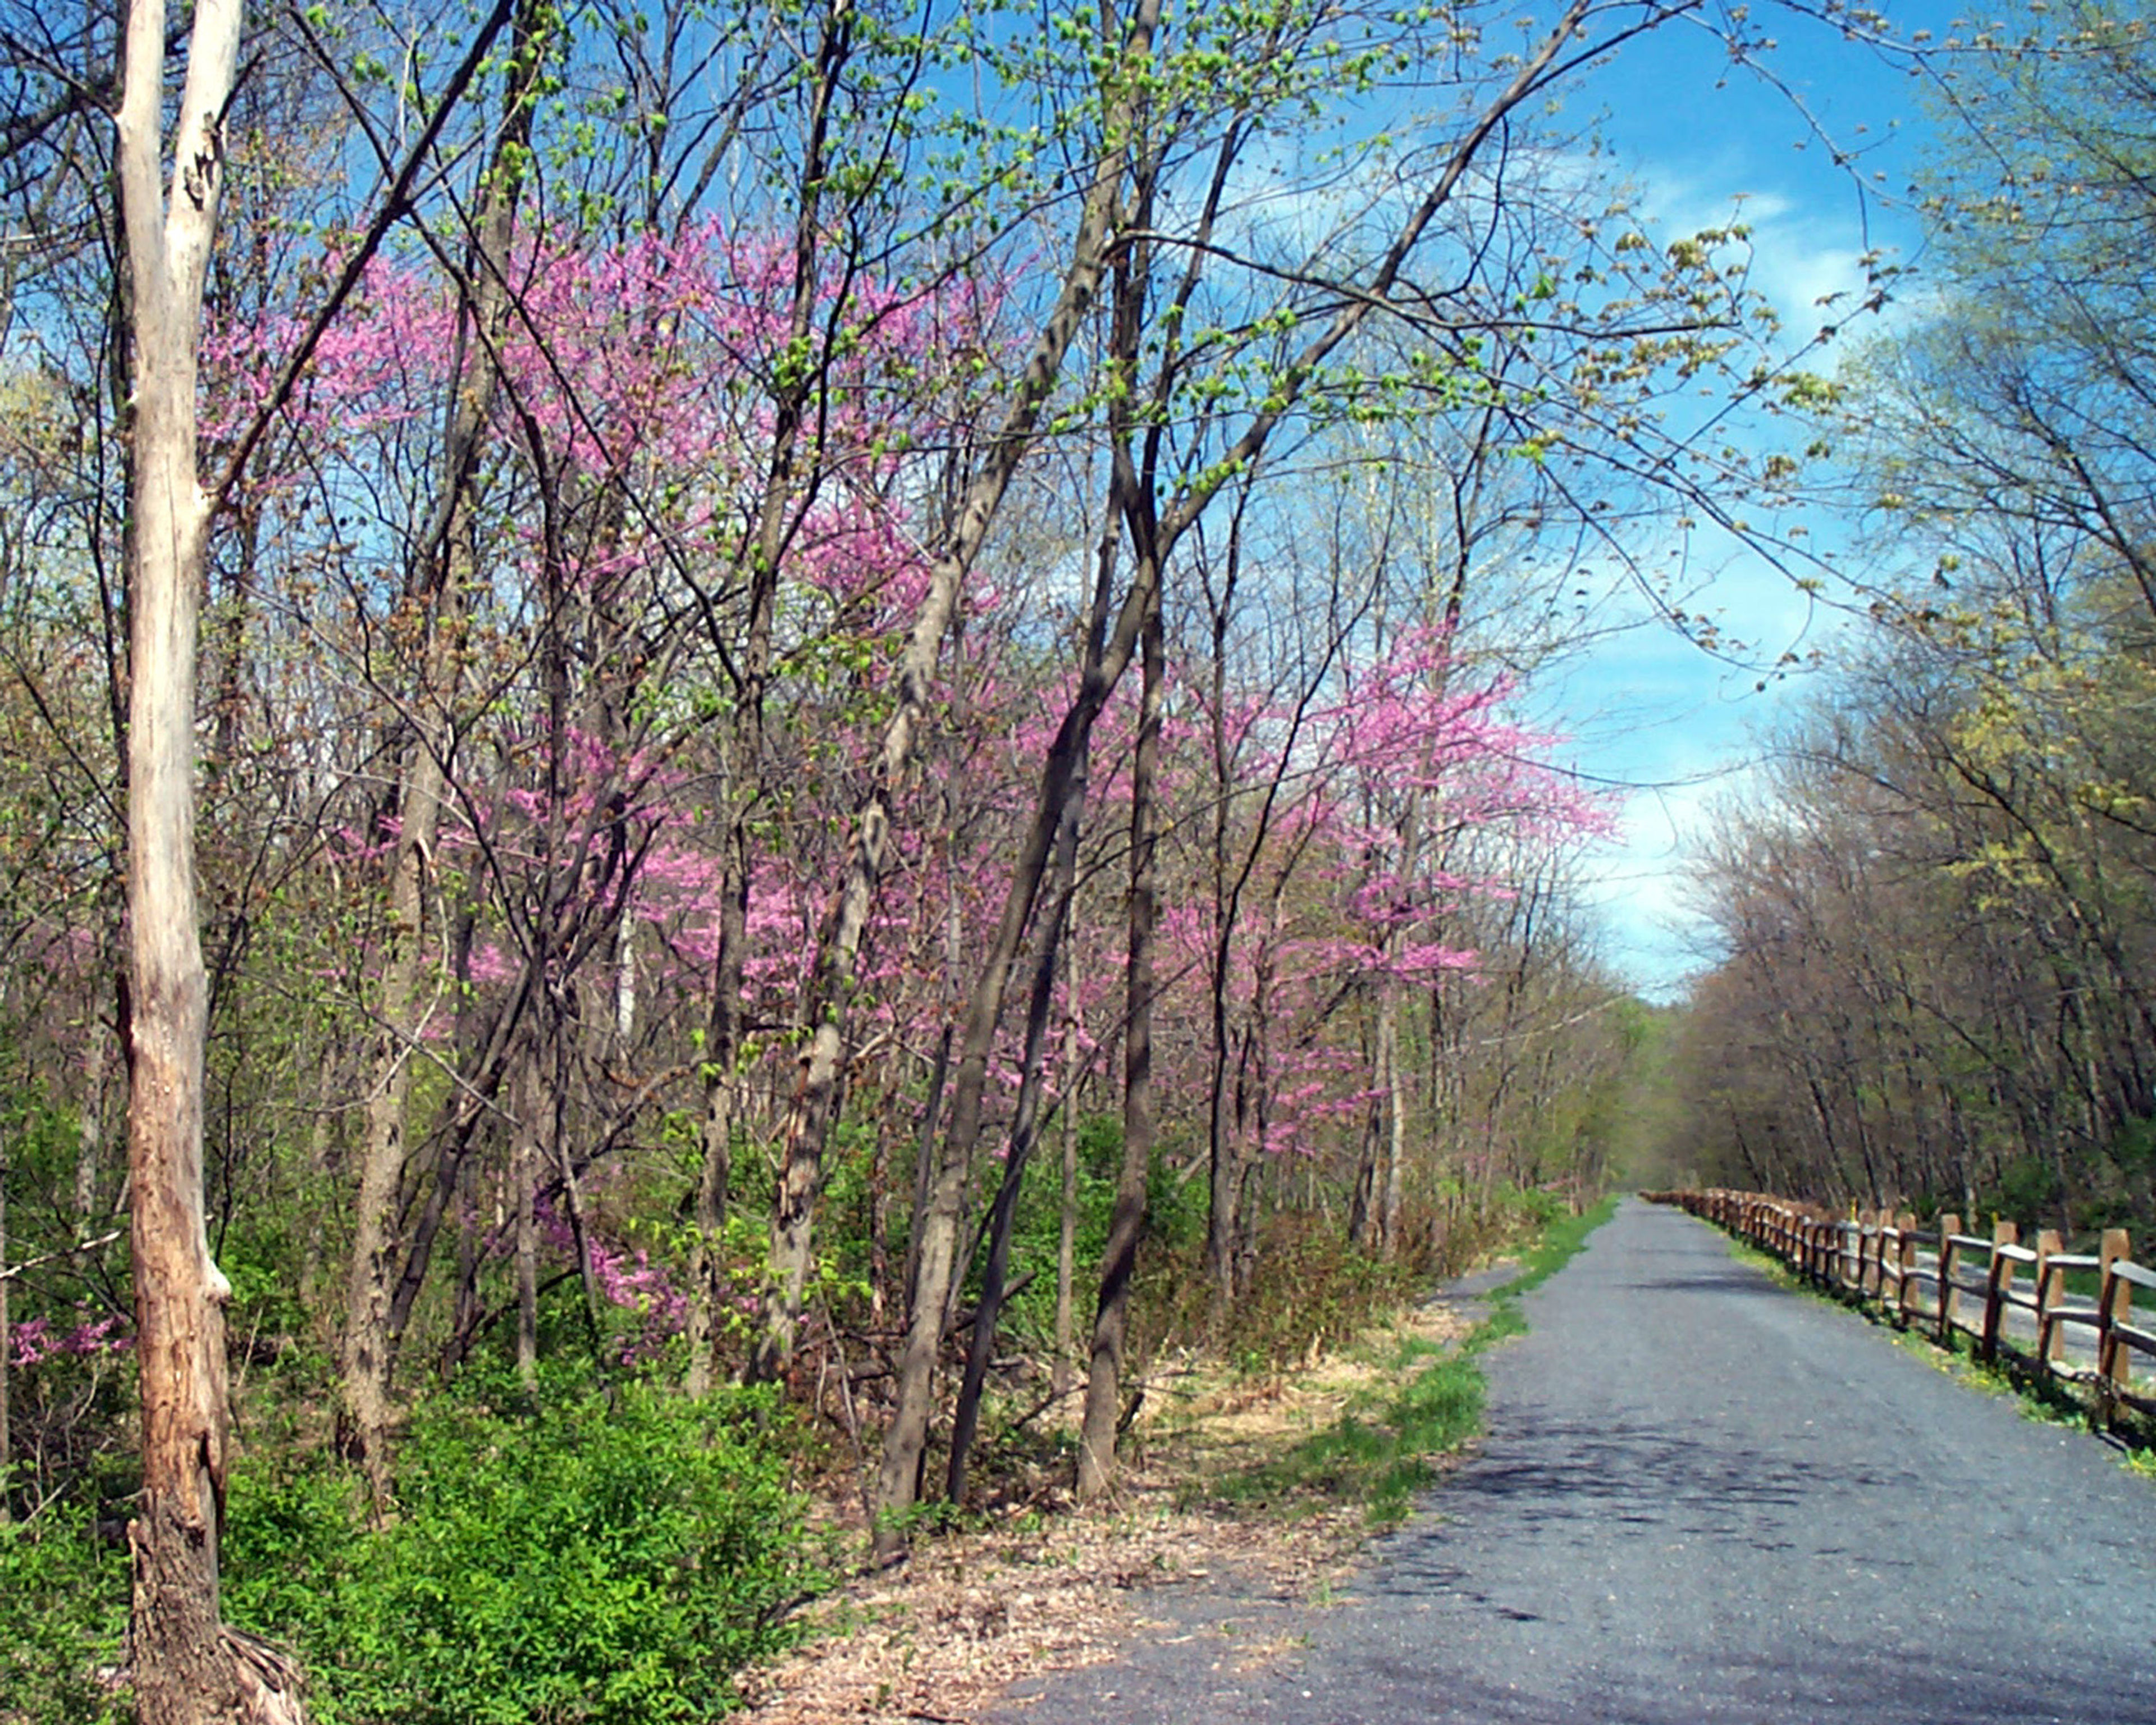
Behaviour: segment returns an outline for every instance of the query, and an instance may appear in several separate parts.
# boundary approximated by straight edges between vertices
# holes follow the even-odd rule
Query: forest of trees
[[[817,1562],[788,1491],[803,1453],[841,1458],[879,1559],[897,1558],[1050,1396],[1075,1495],[1106,1495],[1134,1385],[1170,1344],[1290,1358],[1349,1287],[1383,1296],[1606,1183],[1633,1137],[1662,1023],[1597,956],[1581,859],[1613,818],[1523,716],[1537,679],[1578,645],[1578,571],[1630,568],[1661,519],[1789,485],[1697,403],[1820,402],[1748,281],[1743,229],[1652,239],[1568,104],[1642,32],[1709,28],[1740,63],[1765,45],[1741,9],[1577,0],[1534,9],[1257,3],[1084,9],[508,0],[418,24],[367,8],[0,4],[0,1550],[30,1626],[0,1660],[0,1719],[291,1717],[294,1657],[319,1720],[696,1719],[717,1712]],[[1772,805],[1732,819],[1709,878],[1730,954],[1680,1025],[1681,1159],[1783,1189],[2029,1185],[2075,1214],[2150,1199],[2135,700],[2151,605],[2141,535],[2128,125],[2139,39],[2120,36],[2002,86],[1938,194],[1953,301],[1838,387],[1870,438],[1833,436],[1924,580],[1876,578],[1877,649],[1789,754]],[[1793,18],[1869,39],[1881,21],[1830,4]]]
[[[2156,321],[2141,249],[2156,232],[2149,129],[2156,54],[2144,15],[2071,6],[1953,80],[1925,181],[1928,294],[1900,332],[1871,341],[1840,376],[1841,398],[1824,419],[1867,546],[1855,627],[1803,716],[1776,738],[1761,783],[1722,812],[1701,864],[1700,900],[1727,954],[1698,986],[1678,1036],[1676,1163],[1706,1178],[1819,1199],[2005,1215],[2082,1235],[2107,1224],[2156,1225],[2156,822],[2152,820],[2156,646]]]

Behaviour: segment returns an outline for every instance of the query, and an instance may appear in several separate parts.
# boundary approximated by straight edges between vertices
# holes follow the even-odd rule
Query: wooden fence
[[[1806,1280],[1876,1306],[1900,1326],[1928,1331],[1940,1345],[1951,1348],[1957,1332],[1970,1337],[1978,1357],[1987,1363],[2011,1362],[2078,1384],[2092,1397],[2097,1416],[2108,1426],[2127,1410],[2156,1417],[2156,1332],[2133,1323],[2135,1290],[2156,1295],[2156,1271],[2132,1261],[2126,1230],[2107,1230],[2097,1253],[2067,1253],[2056,1231],[2041,1232],[2033,1247],[2021,1245],[2015,1223],[1998,1221],[1989,1238],[1964,1233],[1961,1218],[1950,1214],[1922,1228],[1911,1213],[1864,1212],[1837,1218],[1811,1206],[1761,1194],[1717,1189],[1644,1194],[1650,1200],[1678,1205],[1773,1255]],[[2069,1293],[2069,1271],[2094,1272],[2098,1291],[2094,1298]]]

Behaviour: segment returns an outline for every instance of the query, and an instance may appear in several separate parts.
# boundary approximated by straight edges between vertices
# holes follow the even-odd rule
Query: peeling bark
[[[296,1692],[281,1661],[238,1658],[220,1624],[218,1561],[229,1439],[224,1312],[232,1291],[211,1257],[204,1216],[203,1117],[208,984],[198,934],[193,783],[196,658],[210,503],[199,482],[195,392],[203,292],[224,174],[221,116],[233,84],[241,19],[239,0],[199,0],[193,14],[169,194],[161,180],[166,13],[158,0],[136,0],[127,15],[118,162],[131,279],[135,376],[128,527],[130,657],[126,876],[132,1004],[128,1150],[143,1473],[137,1515],[130,1526],[136,1693],[142,1725],[298,1718]]]

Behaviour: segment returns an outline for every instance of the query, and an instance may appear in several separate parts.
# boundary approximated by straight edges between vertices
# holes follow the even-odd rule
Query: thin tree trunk
[[[1077,1462],[1076,1491],[1081,1503],[1105,1497],[1113,1481],[1116,1438],[1120,1416],[1121,1377],[1131,1287],[1142,1227],[1156,1127],[1152,1096],[1151,1035],[1154,986],[1158,821],[1155,802],[1163,701],[1164,655],[1157,588],[1143,633],[1141,708],[1132,768],[1123,1149],[1118,1187],[1104,1253]]]
[[[1228,732],[1226,661],[1229,623],[1240,578],[1240,511],[1230,531],[1229,557],[1221,592],[1215,600],[1209,580],[1206,589],[1212,615],[1211,742],[1214,776],[1209,859],[1214,927],[1209,993],[1211,1046],[1208,1117],[1209,1212],[1206,1263],[1211,1289],[1209,1328],[1217,1341],[1235,1292],[1233,1246],[1238,1148],[1229,1119],[1229,999],[1233,928],[1247,866],[1231,889],[1228,852],[1232,808],[1229,783],[1234,769]]]
[[[460,1214],[470,1224],[459,1229],[457,1254],[457,1285],[454,1299],[449,1336],[442,1350],[439,1373],[444,1384],[451,1381],[462,1368],[477,1337],[484,1314],[480,1283],[486,1264],[485,1236],[476,1223],[480,1194],[480,1174],[475,1163],[468,1158],[459,1173],[457,1199]]]
[[[331,1101],[339,1090],[337,1044],[329,1040],[321,1051],[313,1115],[308,1132],[306,1224],[301,1254],[300,1287],[303,1308],[311,1314],[323,1310],[326,1240],[331,1205],[331,1194],[338,1171],[336,1115]]]
[[[1045,758],[1031,824],[1013,872],[995,938],[969,1003],[948,1127],[918,1232],[921,1244],[910,1299],[908,1330],[897,1373],[896,1406],[888,1430],[878,1486],[877,1555],[887,1561],[903,1546],[896,1514],[914,1502],[922,1468],[935,1366],[961,1273],[956,1249],[963,1228],[965,1190],[979,1132],[989,1063],[1005,993],[1058,835],[1082,803],[1091,730],[1137,647],[1147,619],[1158,611],[1158,566],[1140,564],[1111,635],[1106,634],[1116,542],[1112,524],[1101,547],[1079,686]],[[1030,1075],[1037,1081],[1040,1047],[1029,1039]]]
[[[703,1110],[700,1124],[700,1172],[695,1196],[688,1328],[689,1360],[685,1386],[691,1397],[708,1394],[716,1380],[716,1355],[722,1301],[726,1296],[721,1247],[732,1173],[732,1139],[739,1116],[740,1000],[742,983],[747,899],[747,821],[737,817],[729,820],[719,897],[720,928],[702,1053]],[[730,784],[727,800],[736,801]]]
[[[78,1122],[77,1151],[73,1186],[73,1203],[77,1227],[86,1235],[97,1209],[104,1152],[106,1087],[116,1040],[103,1014],[93,1009],[89,1015],[84,1095]]]
[[[613,1034],[617,1049],[625,1055],[633,1040],[637,1014],[638,993],[635,950],[636,922],[633,917],[624,916],[617,925],[611,961],[613,972]]]
[[[10,1374],[11,1336],[8,1302],[9,1280],[7,1275],[8,1237],[6,1215],[6,1188],[8,1168],[8,1146],[0,1141],[0,1527],[12,1521],[11,1488]]]
[[[747,950],[746,922],[754,855],[752,830],[765,793],[766,712],[781,567],[801,480],[798,471],[804,422],[818,377],[813,368],[802,367],[776,389],[768,459],[753,532],[746,545],[747,614],[742,642],[722,644],[740,667],[725,745],[721,926],[703,1050],[704,1099],[692,1260],[688,1390],[701,1396],[714,1384],[720,1306],[726,1295],[719,1249],[730,1195],[733,1134],[743,1114],[741,1007]],[[824,14],[816,59],[795,225],[788,342],[804,351],[812,340],[816,312],[831,108],[852,47],[855,13],[845,0],[835,0]],[[783,1179],[774,1196],[773,1240],[787,1240],[788,1189]],[[790,1322],[782,1347],[769,1346],[750,1361],[752,1377],[791,1349]]]
[[[462,1183],[465,1167],[480,1122],[499,1114],[497,1100],[512,1076],[511,1057],[538,988],[529,965],[521,969],[509,996],[496,1009],[481,1054],[471,1065],[471,1078],[459,1084],[449,1102],[448,1119],[439,1130],[439,1148],[423,1194],[407,1201],[418,1206],[418,1214],[406,1230],[410,1240],[398,1264],[389,1301],[388,1332],[393,1344],[404,1332],[424,1284],[439,1229]]]
[[[955,1003],[947,1003],[930,1074],[928,1093],[916,1132],[913,1190],[910,1209],[907,1251],[903,1268],[901,1292],[906,1311],[911,1311],[919,1276],[921,1240],[928,1212],[943,1111],[957,1034]],[[947,962],[947,976],[956,977],[956,954]],[[957,922],[955,899],[952,922]]]
[[[932,680],[961,588],[1020,462],[1033,443],[1040,412],[1056,385],[1065,355],[1091,307],[1107,265],[1112,213],[1127,164],[1126,146],[1142,68],[1148,59],[1163,0],[1140,0],[1118,49],[1125,75],[1108,116],[1111,143],[1093,170],[1057,300],[1040,328],[1016,380],[1012,404],[966,491],[947,541],[935,560],[900,664],[897,688],[823,937],[804,1015],[810,1034],[783,1131],[778,1200],[784,1229],[773,1234],[774,1312],[767,1342],[769,1369],[785,1358],[806,1273],[814,1206],[849,1041],[848,998],[854,986],[860,948],[892,851],[895,810],[930,703]]]
[[[1386,1115],[1385,1177],[1379,1210],[1380,1251],[1388,1258],[1397,1257],[1400,1249],[1400,1222],[1404,1203],[1404,1178],[1406,1158],[1404,1080],[1399,1063],[1398,1015],[1402,1004],[1389,988],[1380,1003],[1378,1078],[1383,1089]]]
[[[1080,1082],[1079,943],[1075,911],[1065,946],[1066,1012],[1061,1061],[1060,1139],[1061,1167],[1054,1350],[1050,1389],[1058,1399],[1068,1394],[1074,1379],[1073,1346],[1075,1235],[1078,1219],[1078,1091]]]
[[[999,1187],[992,1207],[988,1257],[971,1334],[965,1376],[954,1413],[946,1494],[953,1505],[963,1502],[968,1462],[1006,1284],[1011,1235],[1020,1188],[1036,1141],[1046,1037],[1063,936],[1068,925],[1075,880],[1078,840],[1086,798],[1091,739],[1081,735],[1060,815],[1055,846],[1053,900],[1039,932],[1021,1067],[1021,1081]]]
[[[1381,1111],[1374,1100],[1365,1113],[1358,1152],[1348,1220],[1348,1237],[1353,1246],[1364,1252],[1374,1252],[1378,1223],[1378,1194],[1381,1172],[1379,1165],[1382,1124]]]
[[[886,1559],[896,1555],[904,1540],[895,1514],[915,1502],[926,1442],[934,1369],[958,1274],[957,1243],[963,1230],[965,1189],[978,1138],[990,1058],[1008,984],[1039,895],[1051,845],[1084,785],[1085,760],[1092,725],[1131,653],[1127,630],[1120,628],[1104,662],[1095,647],[1075,700],[1048,753],[1032,824],[1009,888],[998,929],[971,998],[956,1073],[951,1114],[921,1226],[916,1273],[910,1299],[908,1331],[898,1367],[896,1408],[886,1435],[878,1488],[878,1553]],[[1036,1076],[1040,1050],[1030,1048]]]
[[[533,1056],[520,1057],[516,1079],[511,1085],[512,1145],[508,1173],[514,1209],[514,1255],[517,1311],[516,1364],[519,1379],[526,1389],[536,1389],[537,1379],[537,1222],[536,1207],[540,1163],[538,1108]]]
[[[392,857],[376,1014],[379,1026],[370,1052],[341,1350],[341,1394],[348,1438],[362,1466],[377,1521],[391,1505],[392,1375],[398,1343],[393,1286],[400,1255],[396,1220],[405,1178],[411,1057],[429,1012],[427,884],[447,791],[446,740],[429,735],[431,721],[451,706],[460,655],[464,593],[471,575],[469,522],[480,478],[484,434],[500,388],[499,345],[508,327],[507,255],[542,60],[536,0],[522,0],[514,22],[502,131],[483,188],[473,247],[478,260],[459,341],[434,513],[408,579],[405,602],[425,621],[425,644],[393,799],[398,834]]]
[[[704,1107],[700,1124],[700,1171],[694,1203],[694,1224],[690,1268],[691,1296],[687,1327],[689,1358],[685,1389],[691,1397],[703,1397],[714,1388],[721,1306],[725,1295],[721,1245],[732,1178],[732,1147],[737,1079],[708,1053],[704,1082]],[[715,1004],[711,1017],[717,1019],[721,1013]],[[714,1002],[724,997],[715,989]]]

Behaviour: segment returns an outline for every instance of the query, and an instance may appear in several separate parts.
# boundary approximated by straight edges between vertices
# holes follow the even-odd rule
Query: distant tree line
[[[2077,1231],[2156,1217],[2156,309],[2140,259],[2156,233],[2148,123],[2156,106],[2156,42],[2138,10],[2078,5],[2025,13],[1942,58],[1944,136],[1920,189],[1931,234],[1923,280],[1896,335],[1868,345],[1821,433],[1842,463],[1871,552],[1860,603],[1866,616],[1807,716],[1776,740],[1762,785],[1723,813],[1700,860],[1700,898],[1725,954],[1697,989],[1678,1040],[1677,1156],[1707,1177],[1826,1201],[1911,1199],[1974,1214],[1993,1210]]]

